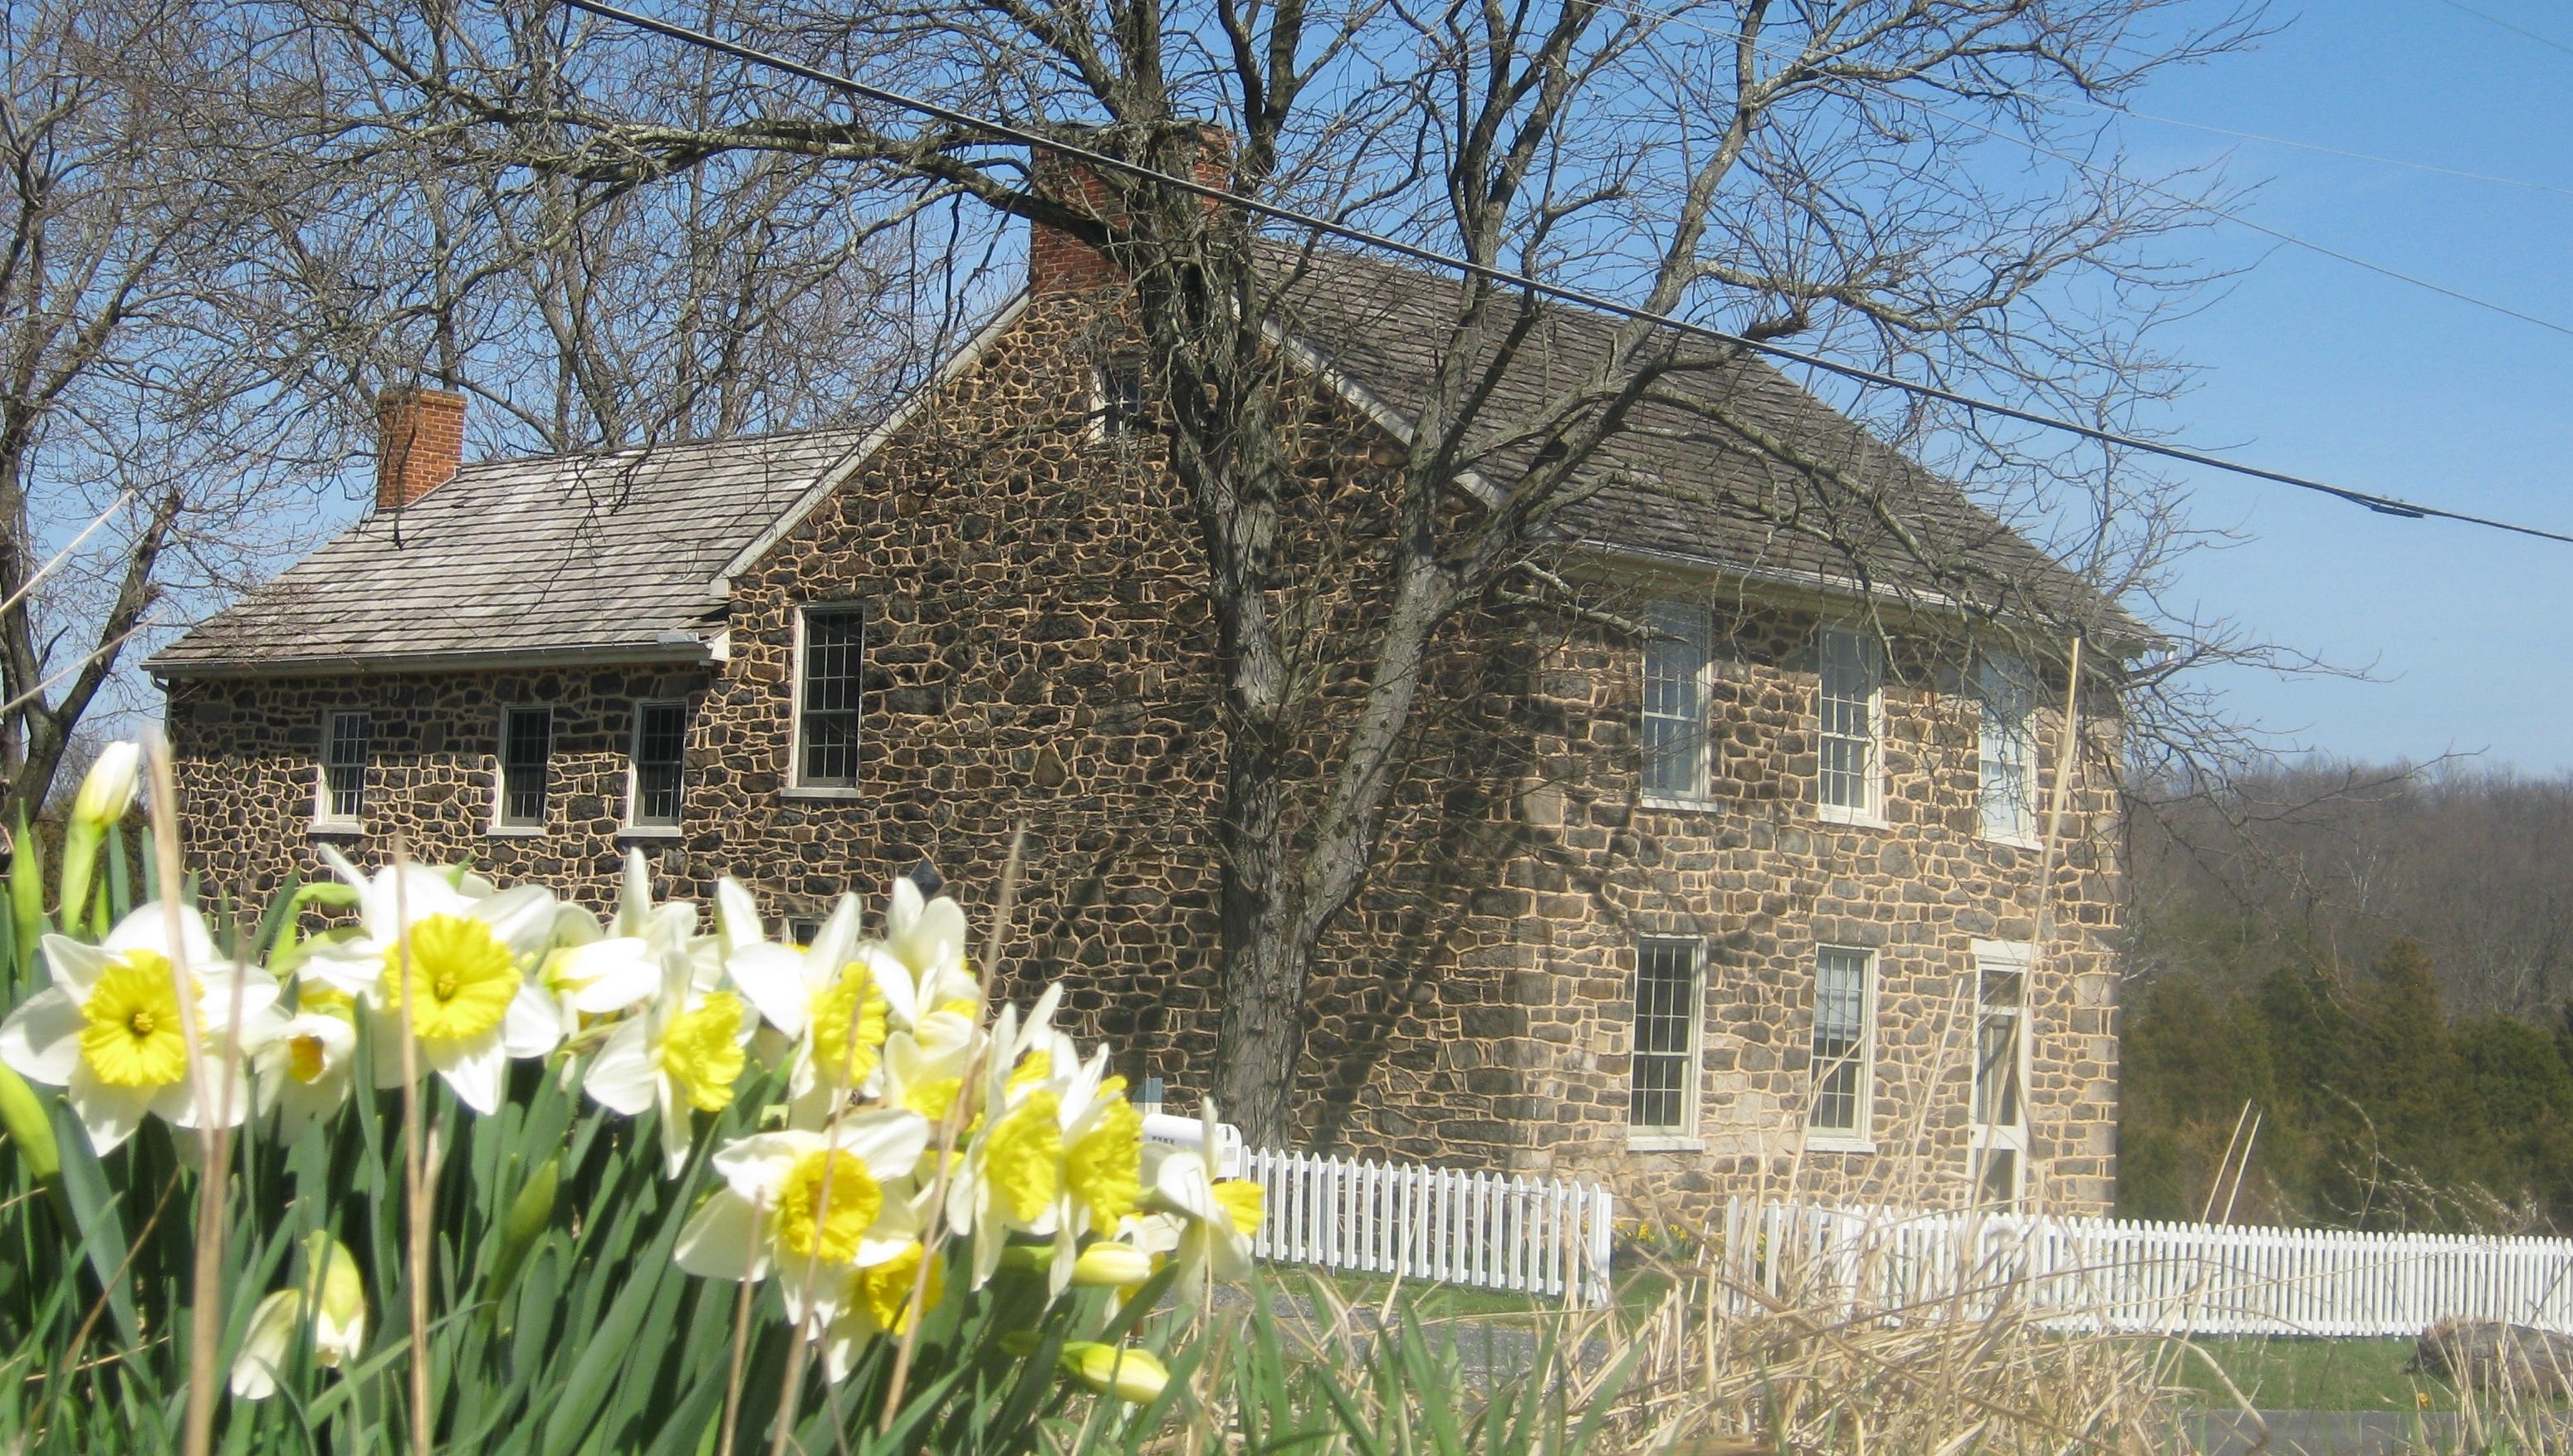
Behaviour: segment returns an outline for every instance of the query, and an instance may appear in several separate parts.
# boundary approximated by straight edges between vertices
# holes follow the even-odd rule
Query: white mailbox
[[[1143,1135],[1150,1140],[1203,1151],[1205,1124],[1197,1117],[1155,1112],[1145,1114]],[[1214,1177],[1235,1178],[1242,1176],[1244,1142],[1239,1128],[1231,1124],[1219,1123],[1216,1128],[1217,1145],[1209,1159]]]

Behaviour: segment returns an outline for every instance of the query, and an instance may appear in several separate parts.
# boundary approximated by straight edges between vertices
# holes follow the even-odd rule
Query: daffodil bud
[[[1143,1282],[1153,1271],[1152,1255],[1127,1243],[1104,1239],[1091,1244],[1081,1251],[1074,1265],[1071,1282],[1078,1287],[1125,1287]]]
[[[0,1125],[5,1127],[32,1179],[42,1182],[56,1177],[60,1167],[59,1147],[43,1100],[15,1071],[0,1064]]]
[[[99,831],[123,819],[135,801],[140,767],[140,745],[128,739],[110,743],[91,767],[84,780],[71,813],[74,824],[86,824]]]
[[[558,1189],[559,1154],[536,1167],[514,1197],[502,1221],[489,1275],[488,1296],[496,1300],[506,1295],[531,1248],[549,1224]]]
[[[1142,1349],[1086,1341],[1066,1343],[1060,1361],[1066,1373],[1093,1391],[1138,1405],[1157,1400],[1169,1383],[1169,1371],[1157,1357]]]

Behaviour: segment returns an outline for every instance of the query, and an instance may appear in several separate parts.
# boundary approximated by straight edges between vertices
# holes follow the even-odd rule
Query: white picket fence
[[[2441,1316],[2485,1317],[2573,1332],[2573,1239],[2472,1237],[1857,1208],[1736,1199],[1726,1208],[1719,1254],[1729,1286],[1746,1311],[1760,1302],[1753,1290],[1795,1308],[1836,1307],[1852,1318],[1985,1318],[2009,1300],[2048,1326],[2088,1331],[2356,1336],[2415,1335]]]
[[[1575,1181],[1343,1159],[1292,1151],[1262,1150],[1245,1153],[1243,1174],[1264,1186],[1267,1215],[1254,1249],[1264,1259],[1562,1297],[1597,1305],[1609,1299],[1613,1198],[1606,1188]]]

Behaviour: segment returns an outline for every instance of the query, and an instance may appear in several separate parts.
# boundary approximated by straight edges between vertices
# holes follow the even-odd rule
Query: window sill
[[[309,832],[312,837],[361,837],[367,832],[362,821],[318,819],[310,822]]]
[[[833,802],[851,802],[866,798],[865,791],[855,787],[819,786],[790,786],[779,791],[781,798],[790,801]]]
[[[1820,822],[1837,826],[1876,829],[1890,829],[1888,821],[1880,811],[1865,811],[1827,805],[1816,805],[1817,818]]]
[[[1646,810],[1670,812],[1701,813],[1717,812],[1720,807],[1717,801],[1706,797],[1680,797],[1647,794],[1640,798],[1640,807]]]
[[[1705,1148],[1702,1139],[1694,1135],[1665,1133],[1661,1134],[1631,1134],[1626,1138],[1625,1148],[1631,1152],[1656,1152],[1701,1151]]]
[[[1805,1142],[1805,1149],[1810,1152],[1873,1154],[1878,1150],[1872,1139],[1857,1138],[1845,1135],[1822,1135],[1809,1132]]]
[[[626,826],[619,829],[615,837],[620,842],[675,842],[683,837],[683,828],[675,825],[659,826]]]
[[[546,827],[539,825],[492,825],[485,828],[484,835],[488,838],[518,839],[543,837],[547,832]]]
[[[2036,851],[2042,848],[2042,842],[2034,835],[2020,836],[1984,833],[1979,836],[1985,843],[2029,851]]]

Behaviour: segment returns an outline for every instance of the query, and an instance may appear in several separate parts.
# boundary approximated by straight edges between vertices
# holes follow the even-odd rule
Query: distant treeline
[[[2333,768],[2286,771],[2171,801],[2135,821],[2131,958],[2123,1038],[2120,1208],[2126,1216],[2193,1219],[2231,1199],[2234,1220],[2345,1226],[2573,1231],[2573,784],[2498,774]],[[2259,1121],[2238,1191],[2221,1171],[2247,1105]]]

